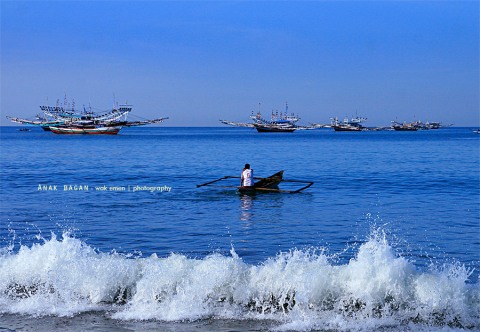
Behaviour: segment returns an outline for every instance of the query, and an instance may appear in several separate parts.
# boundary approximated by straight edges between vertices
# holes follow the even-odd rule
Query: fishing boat
[[[341,131],[356,132],[364,130],[360,127],[350,125],[346,124],[341,124],[337,125],[332,125],[332,129],[333,127],[334,131],[338,131],[343,132]]]
[[[272,111],[270,120],[265,119],[259,110],[256,114],[253,111],[249,118],[253,121],[249,123],[243,123],[226,120],[220,120],[221,123],[232,126],[253,128],[261,133],[276,132],[274,133],[282,132],[289,133],[293,132],[297,130],[307,130],[318,129],[313,126],[298,126],[296,123],[301,119],[293,113],[289,114],[288,111],[288,103],[286,103],[286,107],[284,112]]]
[[[443,126],[441,122],[426,122],[425,124],[425,128],[428,129],[439,129],[443,127]]]
[[[259,132],[294,132],[298,128],[294,125],[292,125],[288,123],[273,123],[269,124],[255,124],[253,125],[255,129]]]
[[[115,135],[119,132],[122,127],[120,126],[101,126],[87,125],[83,126],[75,125],[66,125],[62,126],[53,126],[49,129],[55,134],[75,134],[106,135]]]
[[[221,185],[215,184],[221,181],[231,179],[239,179],[242,177],[236,176],[225,176],[215,180],[209,181],[209,182],[197,185],[197,188],[205,186],[209,186],[219,188],[230,188],[235,189],[241,194],[249,195],[253,195],[259,193],[298,193],[308,188],[315,183],[310,181],[296,180],[291,180],[283,179],[283,175],[284,171],[282,170],[268,177],[264,178],[258,177],[254,177],[254,180],[258,180],[254,184],[253,186],[246,187],[242,186],[226,185]],[[283,182],[296,183],[301,184],[301,188],[287,189],[280,189],[279,184]]]
[[[445,125],[440,122],[428,122],[424,123],[421,121],[416,121],[408,123],[406,122],[400,123],[392,120],[392,124],[391,128],[397,131],[412,131],[437,129],[444,128],[452,126],[452,124]]]
[[[56,134],[92,134],[101,135],[105,134],[112,135],[116,134],[124,127],[128,127],[139,126],[164,122],[169,117],[159,118],[148,120],[144,119],[133,121],[128,121],[127,117],[132,110],[132,105],[125,104],[121,105],[116,105],[109,111],[101,113],[93,112],[91,106],[87,109],[84,105],[83,111],[76,110],[74,101],[67,103],[66,96],[62,106],[58,99],[56,106],[39,106],[44,115],[37,115],[35,120],[17,118],[6,116],[13,122],[40,126],[46,131],[51,131]]]
[[[344,118],[343,121],[339,121],[337,117],[333,118],[331,118],[331,127],[336,131],[346,131],[355,132],[362,131],[367,129],[361,124],[368,119],[366,118],[360,117],[356,116],[356,117],[350,119],[347,117]]]
[[[275,190],[273,191],[280,190],[278,186],[281,181],[282,183],[283,177],[283,172],[285,171],[280,171],[266,178],[262,178],[257,181],[253,186],[247,187],[238,187],[238,191],[242,194],[255,194],[256,190],[258,189],[265,191],[273,190]]]
[[[420,129],[419,123],[418,122],[406,123],[405,122],[402,124],[395,121],[392,121],[392,128],[396,131],[416,131]]]

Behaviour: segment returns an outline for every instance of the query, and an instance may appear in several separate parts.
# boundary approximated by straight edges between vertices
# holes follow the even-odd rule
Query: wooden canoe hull
[[[254,194],[257,192],[269,192],[272,188],[271,192],[275,192],[279,190],[278,185],[283,179],[283,171],[280,171],[266,178],[261,178],[258,182],[254,183],[254,186],[244,187],[238,187],[238,191],[243,194]]]
[[[232,186],[219,186],[214,184],[220,181],[230,179],[240,179],[240,176],[225,176],[196,186],[197,188],[210,185],[219,188],[235,188],[240,194],[245,195],[254,195],[258,193],[298,193],[308,188],[315,183],[311,181],[297,180],[289,180],[283,179],[283,171],[280,171],[266,178],[258,178],[256,177],[253,179],[258,180],[253,186],[244,187]],[[298,183],[302,184],[302,187],[292,190],[284,190],[279,188],[278,186],[281,182]]]

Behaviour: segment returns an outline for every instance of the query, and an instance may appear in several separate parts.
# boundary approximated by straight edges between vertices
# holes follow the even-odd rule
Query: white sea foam
[[[412,328],[418,329],[427,327],[480,328],[480,301],[479,282],[467,283],[472,271],[457,263],[440,266],[432,265],[429,271],[419,271],[406,259],[396,254],[381,232],[375,232],[370,239],[360,246],[356,255],[348,264],[335,264],[322,252],[293,250],[268,259],[261,265],[248,265],[232,250],[229,256],[213,254],[203,259],[192,259],[176,253],[162,259],[154,255],[143,258],[131,258],[115,253],[99,253],[83,242],[66,234],[60,239],[54,237],[29,247],[24,246],[17,252],[6,250],[0,251],[0,312],[36,315],[50,315],[67,316],[91,310],[110,310],[115,319],[134,320],[157,319],[167,321],[194,320],[212,317],[230,319],[272,319],[278,321],[278,330],[308,330],[312,329],[365,330],[381,327]]]

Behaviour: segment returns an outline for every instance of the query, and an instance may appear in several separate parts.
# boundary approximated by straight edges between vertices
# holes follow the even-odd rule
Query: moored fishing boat
[[[251,123],[244,123],[236,122],[225,120],[220,120],[221,123],[232,126],[241,127],[255,128],[258,132],[263,133],[273,132],[278,133],[284,132],[289,133],[293,132],[297,130],[306,130],[317,129],[317,127],[311,126],[298,126],[296,123],[301,119],[293,113],[288,114],[288,104],[286,104],[285,112],[272,111],[270,120],[265,119],[259,110],[255,115],[253,111],[251,115],[250,114]]]
[[[367,118],[360,117],[356,116],[354,119],[353,117],[350,119],[347,117],[344,118],[343,121],[339,121],[337,117],[333,118],[331,118],[331,127],[336,131],[352,131],[356,132],[368,129],[364,127],[361,123],[367,120]]]
[[[353,126],[349,125],[345,125],[343,124],[341,125],[332,125],[332,127],[334,130],[335,131],[346,131],[353,132],[361,131],[364,130],[360,127]]]
[[[39,106],[44,115],[37,115],[36,120],[8,117],[12,122],[24,124],[35,125],[42,127],[46,131],[51,131],[56,134],[105,134],[112,135],[116,134],[124,127],[140,126],[149,124],[160,123],[169,118],[167,117],[154,119],[150,120],[142,119],[134,121],[127,121],[127,117],[132,110],[132,106],[127,104],[114,106],[110,111],[99,113],[93,112],[91,108],[83,107],[83,111],[76,110],[74,101],[70,104],[66,102],[66,97],[62,106],[57,99],[57,106]]]
[[[120,126],[57,126],[53,127],[49,127],[51,131],[56,134],[78,134],[85,135],[83,134],[96,135],[115,135],[119,132],[122,127]]]
[[[255,124],[253,125],[255,129],[259,132],[293,132],[297,129],[296,126],[287,124],[280,124],[276,123],[278,124]]]
[[[396,131],[417,131],[419,128],[419,122],[407,123],[404,122],[403,124],[393,121],[392,122],[392,128]]]
[[[392,120],[392,124],[391,128],[397,131],[412,131],[423,130],[438,129],[452,126],[452,124],[448,125],[444,125],[440,122],[428,122],[424,123],[421,121],[416,121],[408,123],[405,122],[401,123]]]

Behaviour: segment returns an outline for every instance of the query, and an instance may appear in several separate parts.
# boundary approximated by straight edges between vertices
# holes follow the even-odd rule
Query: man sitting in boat
[[[243,187],[251,187],[254,185],[253,176],[253,170],[250,169],[250,164],[246,163],[241,175],[241,181],[240,186]]]

